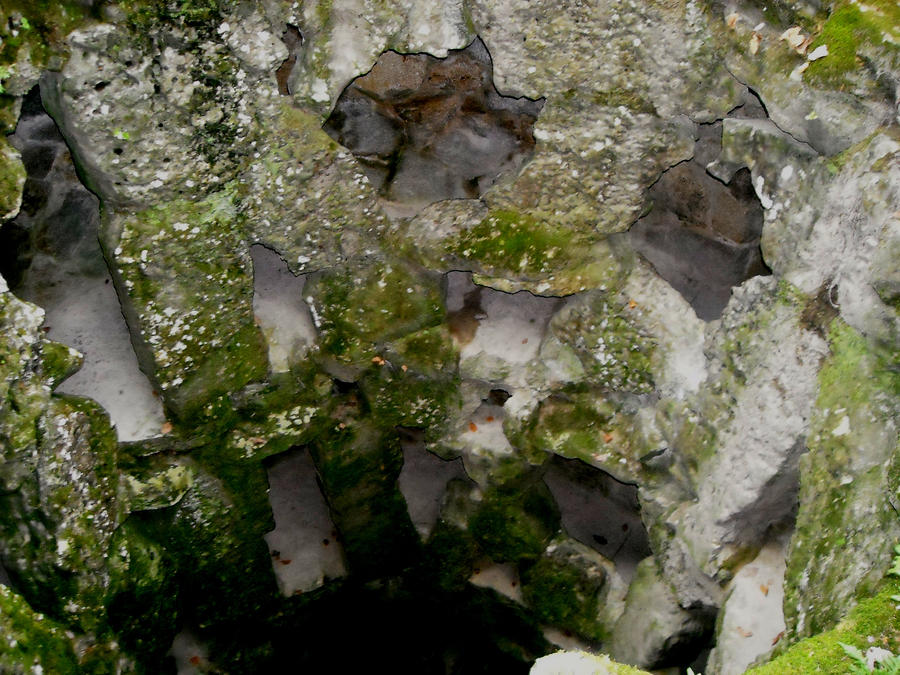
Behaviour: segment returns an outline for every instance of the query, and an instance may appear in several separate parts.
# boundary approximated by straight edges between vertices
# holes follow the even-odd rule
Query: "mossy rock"
[[[564,388],[542,401],[524,424],[518,429],[511,429],[510,440],[526,454],[552,453],[571,459],[578,459],[604,470],[622,480],[637,480],[643,470],[639,459],[649,451],[636,427],[634,416],[617,396],[596,388],[580,385],[572,385]]]
[[[435,578],[436,585],[447,592],[458,592],[468,584],[479,556],[478,546],[469,532],[441,519],[436,524],[424,548],[422,568],[425,574]]]
[[[819,390],[807,440],[809,452],[800,459],[800,507],[788,559],[785,610],[787,625],[798,639],[830,629],[858,599],[870,596],[880,578],[879,561],[886,559],[893,543],[900,538],[900,519],[891,504],[890,486],[898,484],[892,459],[900,455],[896,429],[898,425],[896,402],[900,386],[900,377],[887,365],[894,352],[876,347],[840,319],[833,320],[828,334],[831,353],[819,373]]]
[[[160,545],[177,566],[178,591],[187,621],[223,640],[243,622],[270,612],[277,593],[268,552],[262,537],[265,531],[274,527],[271,518],[260,518],[251,495],[258,494],[265,500],[265,473],[260,465],[226,466],[215,467],[216,476],[196,464],[194,468],[195,478],[192,486],[176,506],[166,509],[132,514],[134,525],[150,539]]]
[[[49,381],[50,389],[55,389],[60,383],[80,369],[83,362],[83,357],[78,351],[61,343],[46,340],[42,342],[41,354],[43,374]]]
[[[73,643],[63,625],[33,610],[21,595],[4,585],[0,585],[0,630],[4,638],[0,641],[0,671],[14,675],[30,675],[35,672],[42,672],[63,675],[77,675],[83,672],[77,659]]]
[[[366,579],[399,571],[413,563],[418,551],[418,538],[397,483],[403,460],[397,433],[381,431],[368,420],[356,419],[359,405],[354,402],[344,416],[335,419],[331,428],[323,432],[310,446],[310,451],[352,572]],[[343,415],[339,405],[337,415]]]
[[[656,345],[655,339],[643,330],[627,303],[621,304],[615,296],[601,291],[593,291],[580,296],[558,312],[551,321],[549,331],[562,344],[569,347],[577,356],[591,382],[600,388],[633,393],[648,393],[654,390],[652,360]]]
[[[138,354],[143,366],[158,382],[167,405],[178,417],[188,418],[217,395],[237,389],[249,382],[266,378],[267,356],[265,341],[254,321],[252,306],[253,285],[249,249],[245,243],[241,218],[227,189],[197,201],[178,199],[134,213],[120,214],[104,212],[103,241],[113,263],[114,277],[128,299],[123,310],[133,329],[141,332]]]
[[[861,600],[857,606],[832,629],[800,641],[766,664],[748,670],[747,675],[805,675],[809,673],[818,673],[840,675],[853,671],[854,663],[839,643],[851,645],[863,652],[873,646],[888,650],[896,654],[900,652],[900,604],[896,599],[900,592],[900,581],[895,578],[888,578],[880,584],[880,588],[872,595]]]
[[[483,552],[496,562],[517,562],[523,560],[536,560],[559,529],[559,511],[548,489],[535,471],[521,479],[487,490],[479,507],[469,521],[469,530]]]
[[[109,560],[111,580],[106,606],[110,625],[125,649],[139,661],[148,665],[161,663],[180,627],[175,562],[160,546],[140,532],[135,521],[127,520],[118,530],[110,543]]]
[[[346,269],[336,269],[311,278],[307,291],[312,301],[320,337],[318,343],[322,358],[345,378],[352,380],[361,370],[382,358],[381,354],[389,343],[409,335],[443,323],[445,314],[438,279],[421,273],[398,262],[376,262]]]
[[[562,541],[551,543],[544,555],[522,574],[522,590],[525,600],[533,610],[539,622],[573,632],[589,640],[599,642],[608,639],[612,626],[604,626],[600,618],[604,596],[603,591],[608,581],[605,566],[594,564]]]

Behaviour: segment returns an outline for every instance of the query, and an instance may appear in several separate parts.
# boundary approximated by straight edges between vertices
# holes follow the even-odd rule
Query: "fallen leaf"
[[[735,29],[737,23],[741,16],[735,12],[733,12],[726,17],[726,23],[729,29]]]
[[[755,31],[751,35],[749,46],[749,50],[752,55],[756,55],[758,51],[762,39],[762,35]]]
[[[173,430],[173,426],[171,422],[165,421],[161,426],[160,430],[162,434],[168,434],[172,432]]]
[[[632,299],[633,300],[629,300],[628,305],[629,309],[632,309],[636,308],[638,303],[636,301]]]
[[[407,372],[408,368],[407,365],[403,364],[401,365],[401,369],[403,372]]]
[[[607,443],[611,442],[614,438],[614,435],[611,433],[604,433],[604,442]]]
[[[748,631],[739,626],[735,629],[742,637],[747,638],[754,636],[752,631]]]
[[[468,426],[469,426],[469,430],[472,432],[476,432],[478,428],[477,426],[474,422],[470,422]]]
[[[807,40],[807,36],[802,34],[802,29],[798,26],[793,26],[783,32],[779,38],[779,40],[787,42],[790,47],[796,50]]]
[[[283,565],[287,565],[291,563],[293,561],[290,559],[279,559],[278,562]]]
[[[494,417],[492,416],[487,416],[485,420],[487,422],[492,422],[494,421]]]
[[[771,644],[774,645],[783,637],[784,633],[784,631],[783,631],[776,635]]]
[[[769,590],[769,586],[765,584],[761,584],[759,587],[764,596],[768,596]]]
[[[528,343],[528,338],[524,338],[523,340],[522,338],[521,344],[523,344],[523,345]]]

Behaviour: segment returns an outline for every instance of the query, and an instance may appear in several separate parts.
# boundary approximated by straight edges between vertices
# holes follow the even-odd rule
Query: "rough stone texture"
[[[479,38],[463,50],[451,51],[443,61],[427,54],[401,55],[393,51],[383,54],[370,71],[355,80],[345,89],[323,127],[334,138],[350,149],[363,165],[370,181],[385,199],[411,208],[446,199],[477,197],[503,174],[517,171],[525,162],[534,146],[533,125],[543,102],[500,96],[491,81],[490,55]]]
[[[50,392],[79,361],[69,349],[41,338],[41,311],[0,291],[2,402],[2,564],[25,599],[71,629],[107,631],[142,663],[158,663],[184,622],[204,633],[210,666],[233,672],[270,668],[280,631],[342,591],[344,581],[298,597],[280,595],[263,535],[274,527],[263,460],[296,446],[307,446],[348,559],[349,585],[366,580],[385,597],[401,597],[412,578],[443,600],[464,597],[487,614],[509,603],[467,581],[481,577],[528,604],[509,610],[531,627],[541,620],[594,638],[605,637],[621,607],[595,605],[610,579],[625,578],[639,556],[607,556],[564,537],[588,538],[571,516],[571,486],[554,495],[554,455],[574,458],[635,485],[652,556],[639,564],[609,646],[614,654],[641,664],[685,666],[712,635],[715,615],[775,536],[796,526],[786,566],[786,644],[831,626],[880,582],[897,529],[897,213],[896,51],[883,25],[891,7],[775,2],[765,16],[761,4],[501,1],[378,4],[367,0],[155,3],[132,0],[85,14],[78,4],[16,5],[1,18],[0,124],[11,132],[26,93],[40,77],[44,103],[58,122],[84,180],[103,202],[102,241],[142,367],[160,391],[170,419],[159,438],[117,446],[101,410]],[[440,201],[413,215],[384,209],[363,167],[320,128],[341,91],[389,49],[444,56],[478,35],[491,55],[497,90],[507,96],[547,97],[534,131],[534,156],[472,198]],[[761,251],[773,277],[752,279],[718,295],[724,314],[708,323],[636,253],[625,232],[645,211],[649,189],[664,171],[694,155],[693,162],[666,175],[727,182],[747,174],[763,212]],[[256,321],[250,250],[256,243],[284,261],[279,274],[308,274],[302,295],[315,323],[306,352],[273,353]],[[458,457],[471,480],[450,480],[435,522],[415,516],[425,483],[410,488],[402,474],[401,434],[448,458]],[[690,199],[658,199],[708,233],[739,237]],[[830,55],[812,64],[777,37],[794,22]],[[8,151],[0,212],[14,212],[22,198],[20,161]],[[485,641],[519,662],[531,655],[517,638],[502,634]],[[836,39],[849,16],[862,18],[849,46]],[[23,166],[38,174],[48,157],[22,150]],[[727,603],[720,626],[746,621]],[[272,311],[303,309],[295,292]],[[721,151],[713,157],[718,126],[697,127],[723,118]],[[4,227],[4,237],[15,244],[23,231]],[[628,502],[629,528],[639,512]]]
[[[782,607],[784,595],[785,554],[788,538],[783,536],[761,549],[757,556],[738,571],[730,583],[727,596],[722,608],[716,631],[716,646],[710,654],[704,671],[712,675],[741,675],[755,660],[767,658],[785,632],[784,613]]]
[[[660,576],[654,560],[649,558],[639,564],[625,600],[625,610],[616,625],[607,648],[609,654],[616,660],[646,668],[661,668],[679,661],[685,654],[694,651],[708,629],[709,616],[687,611],[681,608],[671,586]]]

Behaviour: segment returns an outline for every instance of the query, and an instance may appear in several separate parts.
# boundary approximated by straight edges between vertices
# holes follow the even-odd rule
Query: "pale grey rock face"
[[[702,639],[711,618],[707,615],[689,612],[681,607],[671,587],[658,573],[655,562],[651,557],[638,564],[636,576],[630,587],[625,600],[625,610],[615,627],[608,649],[610,656],[616,660],[646,668],[662,668],[678,658],[677,650],[691,651],[691,643]]]
[[[789,537],[783,535],[762,548],[757,556],[738,571],[728,586],[728,594],[722,607],[720,620],[717,625],[716,646],[710,654],[704,671],[713,675],[740,675],[755,661],[772,652],[785,630],[783,606],[784,594],[785,557]]]
[[[100,234],[144,370],[158,383],[166,405],[197,437],[246,469],[259,469],[263,457],[346,429],[353,415],[368,415],[387,429],[410,426],[450,463],[421,453],[396,472],[411,522],[423,539],[450,526],[462,542],[486,503],[523,476],[548,484],[570,540],[548,523],[523,520],[544,538],[528,555],[463,576],[538,608],[523,571],[533,564],[561,564],[596,591],[606,578],[604,607],[573,630],[594,637],[616,625],[608,646],[615,657],[651,668],[683,661],[711,635],[714,614],[722,607],[720,645],[712,667],[722,672],[763,652],[777,625],[778,582],[757,584],[751,572],[778,571],[775,534],[799,522],[788,555],[785,585],[789,639],[828,627],[873,582],[897,527],[885,495],[896,493],[896,402],[878,360],[896,350],[900,183],[896,107],[864,71],[846,91],[819,89],[784,64],[800,63],[767,22],[751,53],[751,27],[762,21],[756,6],[529,0],[378,3],[367,0],[292,3],[271,1],[229,9],[210,26],[165,24],[138,36],[123,19],[83,27],[66,37],[70,58],[42,77],[42,95],[104,211]],[[2,513],[47,523],[32,542],[17,528],[0,553],[13,581],[30,569],[72,572],[82,592],[106,589],[103,553],[126,511],[176,508],[180,523],[229,523],[228,486],[177,465],[126,479],[120,495],[102,453],[116,450],[101,412],[66,407],[50,393],[77,360],[41,339],[42,311],[17,300],[2,287],[0,313],[4,330],[0,407],[2,485],[18,502]],[[381,59],[422,51],[430,64],[478,38],[480,66],[492,60],[495,90],[505,96],[547,99],[536,118],[531,158],[503,156],[523,143],[466,119],[433,151],[478,184],[470,193],[418,155],[393,193],[349,151],[386,161],[397,149],[397,127],[369,114],[373,105],[363,92],[339,109],[356,120],[333,141],[321,128],[345,87]],[[301,561],[329,523],[323,504],[309,462],[298,468],[282,457],[269,477],[276,528],[268,537],[280,558]],[[342,572],[336,546],[306,569],[273,562],[283,593],[310,590]],[[15,185],[42,171],[54,153],[37,145],[2,151]],[[635,485],[622,491],[568,480],[555,454]],[[502,513],[494,543],[510,540],[523,509],[515,503]],[[74,599],[60,611],[87,626],[103,609]],[[872,381],[842,390],[828,369],[857,369]],[[722,283],[698,304],[696,275],[711,266]],[[414,77],[378,66],[367,76],[404,89]],[[71,544],[87,531],[96,522],[83,570]],[[849,502],[828,523],[825,543],[819,513],[841,496]],[[290,481],[301,477],[309,513],[297,514]],[[701,241],[672,244],[673,218]],[[763,631],[748,627],[747,612],[772,618]],[[278,402],[285,381],[303,401]],[[726,253],[700,261],[697,252],[720,245]],[[823,7],[791,4],[791,10],[810,17]],[[13,215],[22,200],[17,192],[0,210]],[[427,407],[438,395],[448,396],[438,416]],[[203,521],[205,501],[214,502],[217,520]],[[871,61],[896,82],[882,53]],[[772,277],[744,279],[767,265]],[[96,432],[105,451],[85,446]],[[59,492],[77,474],[77,491]],[[39,75],[22,67],[22,83]]]
[[[801,327],[795,309],[779,307],[772,296],[775,285],[771,280],[756,279],[746,282],[735,295],[722,321],[719,334],[710,336],[712,342],[722,344],[740,330],[743,322],[754,315],[770,327],[750,339],[733,358],[733,365],[712,361],[727,378],[734,371],[746,379],[746,386],[734,394],[735,400],[728,412],[729,419],[717,420],[718,437],[715,455],[699,467],[697,502],[678,515],[678,536],[684,537],[697,563],[712,575],[727,562],[734,547],[752,547],[763,538],[770,527],[789,521],[796,504],[797,464],[802,452],[817,388],[816,374],[828,347],[818,335]],[[715,386],[716,374],[714,369],[711,384]]]

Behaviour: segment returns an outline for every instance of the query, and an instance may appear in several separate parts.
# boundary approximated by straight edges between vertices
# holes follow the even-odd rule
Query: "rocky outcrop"
[[[49,314],[0,287],[0,562],[11,586],[0,599],[59,655],[60,673],[94,649],[111,667],[159,672],[171,645],[195,633],[204,665],[238,673],[300,666],[321,671],[339,627],[361,643],[339,654],[350,670],[395,652],[401,625],[416,672],[505,671],[551,651],[547,640],[597,651],[645,668],[686,667],[715,642],[708,670],[731,673],[819,632],[863,648],[856,626],[898,651],[886,601],[857,605],[859,618],[837,623],[866,595],[882,598],[891,548],[900,537],[898,513],[898,164],[896,15],[889,3],[670,3],[493,1],[381,4],[365,0],[153,3],[138,0],[106,6],[14,9],[0,20],[0,124],[17,135],[4,142],[0,239],[19,250],[0,259],[14,292],[42,276],[41,247],[73,253],[66,263],[112,283],[138,363],[163,408],[149,432],[118,439],[102,407],[57,389],[82,357],[45,336]],[[99,225],[90,219],[93,196],[55,205],[63,191],[62,145],[46,118],[37,124],[35,83],[84,184],[101,203]],[[0,645],[2,668],[55,667],[49,656]]]

